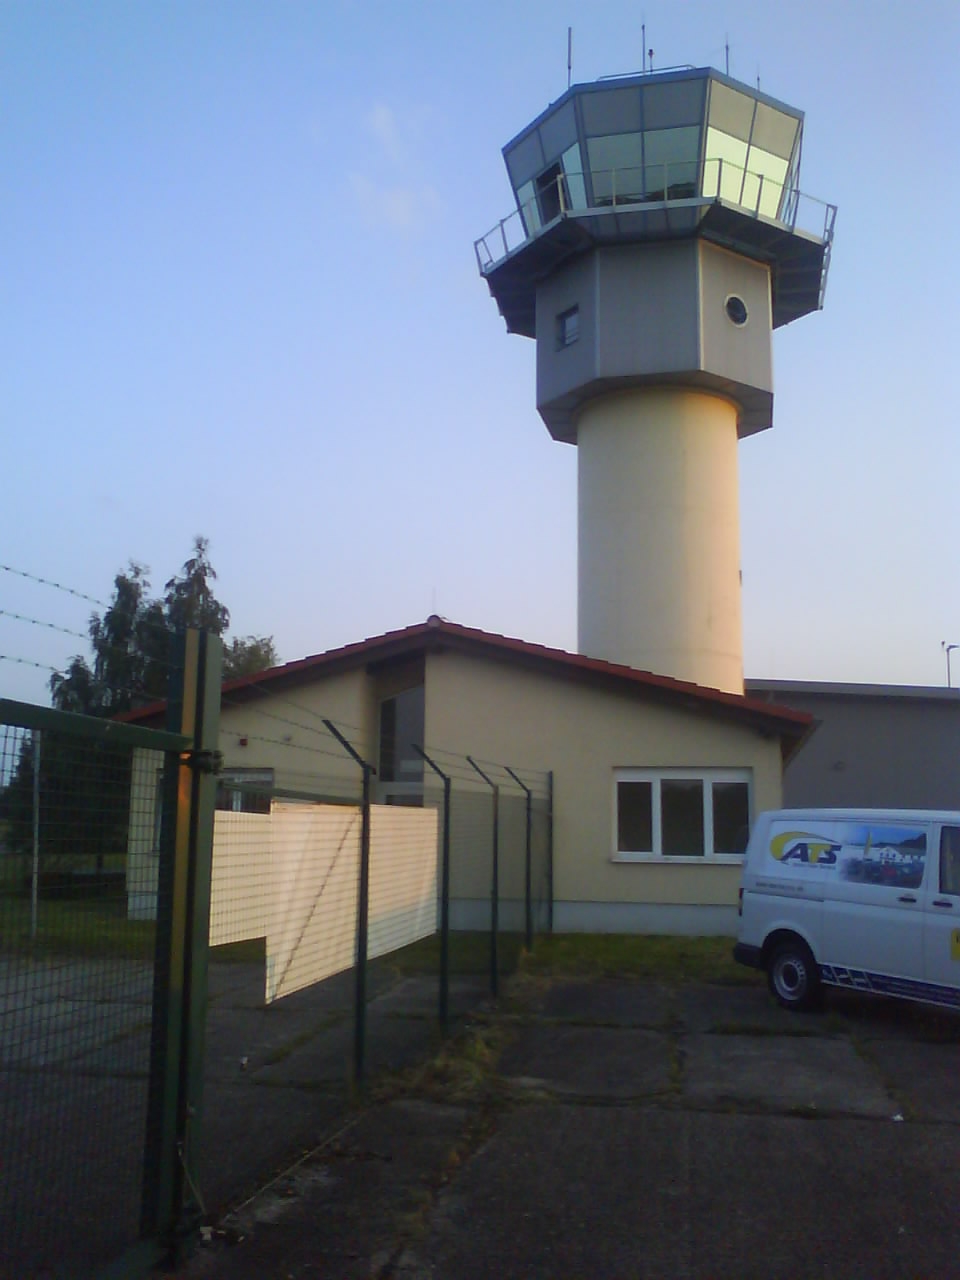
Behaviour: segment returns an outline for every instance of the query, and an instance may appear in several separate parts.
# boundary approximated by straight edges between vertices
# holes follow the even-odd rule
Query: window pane
[[[643,123],[648,130],[698,123],[702,116],[705,79],[693,79],[645,86],[643,92]]]
[[[561,348],[571,345],[579,339],[579,307],[575,306],[560,314],[557,318],[557,345]]]
[[[396,739],[396,700],[392,698],[382,701],[380,708],[378,777],[381,782],[396,781],[396,763],[395,759]]]
[[[662,199],[665,193],[672,198],[690,197],[696,194],[699,138],[699,127],[689,127],[649,131],[644,134],[645,185],[647,198]]]
[[[271,813],[271,792],[274,782],[274,769],[228,769],[223,771],[218,779],[216,809],[235,812],[256,813]]]
[[[714,80],[710,92],[709,125],[726,133],[744,141],[749,140],[754,111],[755,100]]]
[[[748,175],[753,175],[750,195],[748,195],[746,182],[742,203],[751,209],[757,206],[757,195],[759,191],[759,212],[767,216],[776,217],[781,198],[783,183],[787,173],[788,161],[751,145],[747,160]],[[760,176],[763,180],[761,191],[759,180]]]
[[[713,811],[713,853],[740,854],[745,852],[749,834],[749,801],[747,784],[739,782],[713,782],[712,787]]]
[[[513,186],[517,189],[537,172],[543,168],[544,160],[539,135],[535,129],[525,137],[519,140],[509,151],[505,152],[505,159]]]
[[[747,156],[747,146],[745,142],[713,128],[707,130],[703,192],[705,196],[719,196],[724,199],[739,203]]]
[[[396,705],[396,724],[395,751],[396,771],[394,780],[404,782],[420,782],[423,777],[423,761],[412,748],[412,743],[422,747],[424,736],[424,688],[420,686],[400,693],[394,700]]]
[[[526,233],[529,237],[541,229],[541,225],[534,185],[531,181],[523,185],[517,192],[517,197]]]
[[[640,127],[640,88],[623,88],[619,89],[602,89],[586,93],[582,96],[581,105],[586,134],[590,136],[597,136],[625,132],[638,131]]]
[[[662,852],[664,856],[702,856],[704,852],[703,782],[699,779],[662,779],[661,784],[661,822]]]
[[[620,781],[617,786],[618,852],[653,852],[652,783],[643,781]]]
[[[589,162],[593,182],[594,202],[598,205],[611,204],[615,196],[617,202],[642,199],[642,161],[641,134],[635,133],[592,138],[587,142]]]
[[[583,167],[579,143],[576,143],[564,153],[562,159],[566,185],[569,192],[570,206],[573,210],[582,210],[587,208],[586,190],[583,175]]]
[[[542,121],[539,127],[545,160],[549,162],[555,159],[564,152],[575,142],[577,137],[575,116],[573,102],[569,100],[566,104]]]
[[[799,120],[762,103],[758,103],[751,141],[753,145],[766,150],[788,161],[792,154],[798,130]]]
[[[960,827],[944,827],[941,832],[940,892],[953,895],[960,895]]]

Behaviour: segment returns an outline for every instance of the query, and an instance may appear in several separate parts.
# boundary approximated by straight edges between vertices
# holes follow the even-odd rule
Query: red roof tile
[[[457,624],[433,615],[426,621],[223,683],[223,691],[234,697],[247,689],[253,691],[299,684],[365,663],[447,648],[538,669],[565,678],[621,688],[626,693],[681,704],[707,712],[745,721],[780,736],[792,752],[813,725],[813,718],[805,713],[772,704],[760,698],[736,694],[562,650]],[[163,710],[164,703],[156,703],[116,717],[127,722],[153,718]]]

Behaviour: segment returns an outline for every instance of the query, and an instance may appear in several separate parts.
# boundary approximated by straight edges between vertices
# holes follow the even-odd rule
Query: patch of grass
[[[417,1095],[448,1104],[471,1105],[490,1102],[499,1092],[500,1083],[497,1068],[507,1032],[503,1026],[494,1023],[475,1026],[444,1042],[432,1059],[406,1072],[401,1079],[402,1091],[406,1096]]]
[[[86,900],[42,899],[38,904],[38,927],[36,937],[31,937],[31,905],[29,899],[6,896],[0,899],[0,946],[5,951],[16,951],[40,956],[61,955],[92,957],[110,956],[154,960],[155,922],[127,919],[127,903],[125,894],[120,898],[98,898]]]
[[[605,977],[654,979],[667,983],[701,982],[751,986],[763,983],[763,976],[734,962],[732,957],[733,939],[722,937],[679,937],[656,935],[568,934],[537,938],[532,954],[523,956],[521,970],[524,974],[560,978],[600,978]]]
[[[490,935],[486,932],[458,932],[450,933],[449,940],[450,972],[455,975],[476,975],[489,973],[490,964]],[[385,960],[402,976],[439,973],[441,936],[437,933],[390,954]],[[498,937],[498,970],[502,975],[516,972],[523,950],[523,938],[522,934],[500,933]]]

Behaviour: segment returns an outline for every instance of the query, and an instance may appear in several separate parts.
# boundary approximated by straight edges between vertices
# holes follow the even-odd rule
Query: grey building
[[[960,809],[960,690],[937,687],[860,684],[823,682],[746,680],[746,694],[811,714],[818,724],[785,769],[783,793],[785,806],[882,806]]]

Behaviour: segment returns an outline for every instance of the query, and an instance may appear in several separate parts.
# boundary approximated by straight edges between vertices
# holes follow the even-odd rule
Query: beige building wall
[[[333,720],[359,753],[372,760],[376,751],[376,702],[371,679],[361,667],[274,694],[269,689],[234,703],[227,692],[221,708],[220,743],[225,769],[273,769],[276,785],[288,789],[360,795],[360,770],[323,727],[323,717]]]
[[[575,929],[677,932],[729,932],[734,930],[740,862],[667,862],[614,862],[616,768],[748,768],[751,772],[751,816],[780,804],[782,771],[779,739],[699,712],[629,697],[620,689],[609,691],[505,664],[447,652],[427,657],[426,734],[429,743],[513,765],[522,774],[523,766],[554,770],[554,906],[556,930]],[[482,904],[489,893],[488,859],[481,844],[472,870],[459,865],[452,881],[452,896]]]

